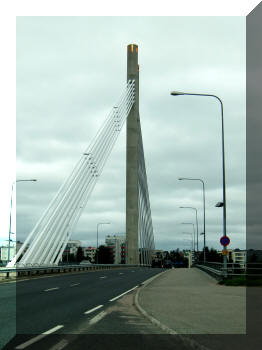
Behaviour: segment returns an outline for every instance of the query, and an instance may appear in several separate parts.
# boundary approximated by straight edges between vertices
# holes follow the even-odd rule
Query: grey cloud
[[[37,177],[38,183],[17,185],[17,235],[23,239],[32,228],[82,153],[86,148],[123,90],[126,79],[126,45],[135,41],[139,46],[140,80],[140,111],[155,239],[158,248],[171,249],[187,245],[180,236],[181,227],[174,225],[190,216],[186,211],[182,213],[178,206],[188,204],[198,207],[200,225],[202,225],[202,194],[200,184],[176,181],[179,176],[204,178],[206,182],[207,198],[207,236],[212,244],[219,247],[218,236],[222,226],[222,211],[214,207],[215,203],[222,200],[221,143],[221,121],[219,106],[216,100],[185,97],[171,98],[170,91],[175,89],[188,91],[217,93],[223,100],[225,108],[225,131],[228,196],[228,217],[229,229],[233,236],[232,245],[236,247],[245,245],[245,222],[243,218],[245,198],[245,20],[240,17],[45,17],[19,17],[17,21],[17,177]],[[104,232],[125,233],[125,126],[72,237],[83,240],[87,244],[95,244],[94,234],[97,222],[106,219],[113,223]]]

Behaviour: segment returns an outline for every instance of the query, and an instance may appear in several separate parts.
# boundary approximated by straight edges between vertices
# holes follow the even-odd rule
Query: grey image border
[[[246,18],[246,114],[246,155],[247,159],[246,172],[247,177],[246,182],[247,197],[246,212],[246,249],[262,249],[262,233],[260,221],[262,221],[262,216],[260,212],[259,200],[262,193],[261,188],[262,170],[259,166],[261,157],[260,149],[261,129],[261,112],[262,90],[260,86],[262,79],[262,71],[261,67],[262,57],[262,1]],[[232,349],[232,346],[237,346],[239,350],[248,348],[259,349],[262,341],[260,326],[262,322],[261,310],[262,300],[261,288],[251,287],[247,287],[247,335],[189,335],[184,337],[193,338],[201,344],[204,344],[212,350],[221,349],[216,346],[223,346],[223,350]],[[147,341],[149,346],[154,342],[158,343],[162,340],[167,337],[174,339],[177,335],[148,335],[144,336],[136,335],[135,337],[131,335],[109,335],[103,334],[104,344],[111,344],[114,349],[119,349],[122,342],[126,344],[126,349],[143,344],[142,340]],[[83,343],[89,341],[95,342],[100,335],[82,335],[83,339]],[[176,344],[171,342],[170,349]],[[111,349],[111,345],[107,345],[107,349]],[[101,342],[96,346],[102,346]]]

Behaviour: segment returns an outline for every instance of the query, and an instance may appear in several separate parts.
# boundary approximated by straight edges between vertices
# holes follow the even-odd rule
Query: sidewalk
[[[173,330],[179,334],[246,334],[246,287],[230,287],[217,285],[217,281],[202,271],[195,268],[187,269],[181,268],[179,269],[172,269],[163,274],[155,279],[139,291],[138,303],[146,313],[156,319],[163,325]]]

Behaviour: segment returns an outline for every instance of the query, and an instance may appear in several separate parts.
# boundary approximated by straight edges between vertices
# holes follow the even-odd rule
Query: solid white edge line
[[[113,298],[109,300],[111,302],[116,300],[122,296],[137,288],[138,286],[139,285],[136,286],[129,290]]]
[[[104,311],[103,311],[101,312],[94,317],[89,321],[89,325],[93,325],[98,322],[104,317],[108,314]]]
[[[85,312],[83,313],[86,314],[87,314],[91,313],[96,310],[101,308],[102,307],[104,306],[102,305],[100,305],[96,307]]]
[[[40,340],[50,334],[58,330],[59,329],[64,327],[63,325],[59,325],[55,327],[33,338],[32,338],[24,343],[21,344],[15,347],[15,349],[24,349],[34,343]]]

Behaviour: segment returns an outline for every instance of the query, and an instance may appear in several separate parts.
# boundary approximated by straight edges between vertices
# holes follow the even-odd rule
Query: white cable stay
[[[50,265],[55,264],[57,265],[85,206],[95,186],[123,126],[135,101],[135,80],[129,80],[125,89],[118,102],[111,111],[88,148],[84,151],[76,165],[71,173],[61,186],[59,190],[30,233],[12,261],[6,266],[10,267],[29,264]]]
[[[139,214],[138,223],[139,239],[140,253],[141,257],[140,260],[142,265],[151,265],[151,259],[153,251],[155,248],[154,241],[153,226],[152,221],[148,187],[143,146],[142,133],[140,127],[139,134],[139,156],[138,179],[138,210]]]

